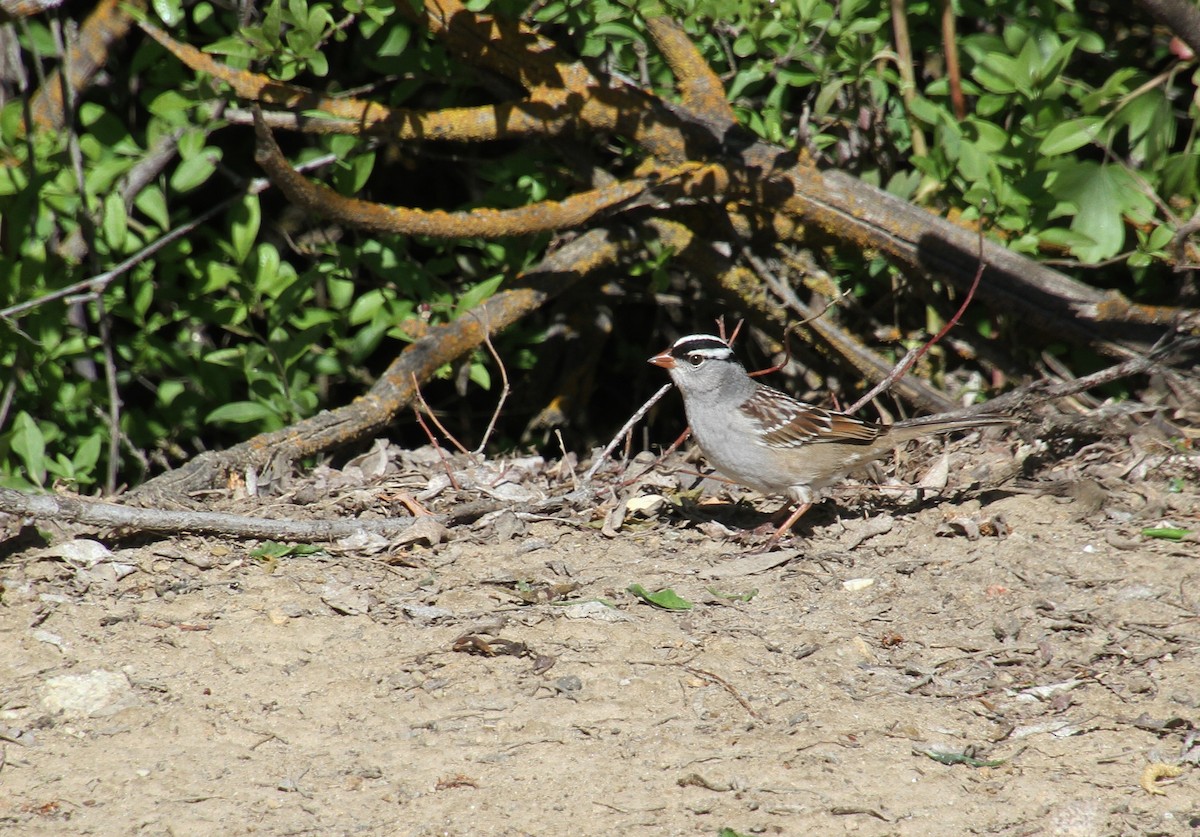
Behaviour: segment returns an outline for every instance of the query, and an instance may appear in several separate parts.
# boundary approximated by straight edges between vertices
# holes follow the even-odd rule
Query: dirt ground
[[[446,517],[415,532],[408,543],[355,538],[317,552],[257,553],[262,544],[217,537],[137,537],[43,524],[48,546],[10,517],[0,525],[0,828],[11,834],[533,835],[974,834],[1031,835],[1200,834],[1200,546],[1143,537],[1142,528],[1167,523],[1200,530],[1200,465],[1160,443],[1100,443],[1049,458],[1028,443],[973,438],[908,454],[901,475],[946,488],[920,495],[849,489],[802,521],[791,549],[756,555],[752,530],[779,501],[708,505],[728,490],[710,483],[696,496],[687,475],[653,472],[623,489],[607,471],[594,498],[575,492],[581,468],[531,459],[475,464],[457,462],[456,490],[431,454],[383,445],[338,469],[321,467],[273,493],[210,495],[198,508],[282,518],[399,516],[411,497]],[[995,473],[1016,454],[1044,458],[1025,485]],[[628,591],[672,588],[691,609],[662,610]]]

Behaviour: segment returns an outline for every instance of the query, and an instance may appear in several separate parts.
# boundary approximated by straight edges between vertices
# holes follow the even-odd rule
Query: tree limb
[[[224,513],[150,509],[51,494],[33,494],[0,487],[0,512],[24,517],[143,532],[182,533],[210,533],[240,537],[305,542],[331,541],[365,532],[391,537],[402,535],[412,527],[416,518],[311,520],[302,521],[258,518]]]

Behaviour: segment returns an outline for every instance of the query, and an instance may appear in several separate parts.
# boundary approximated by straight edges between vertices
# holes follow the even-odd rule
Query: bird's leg
[[[798,504],[796,508],[783,524],[779,527],[766,544],[765,551],[772,551],[784,534],[789,531],[796,521],[811,508],[812,502],[804,502]]]

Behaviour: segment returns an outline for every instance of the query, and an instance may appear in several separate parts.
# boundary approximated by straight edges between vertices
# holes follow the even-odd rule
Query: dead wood
[[[0,512],[30,518],[82,524],[110,529],[178,534],[183,533],[206,533],[237,537],[269,539],[296,542],[327,542],[366,532],[386,537],[399,537],[411,528],[416,518],[311,520],[303,521],[258,518],[224,513],[135,508],[131,506],[52,494],[34,494],[0,487]]]
[[[504,211],[429,212],[350,199],[299,175],[282,156],[261,113],[255,116],[259,161],[276,184],[299,206],[342,222],[376,230],[443,237],[498,236],[577,227],[618,211],[652,235],[676,245],[677,252],[725,296],[776,327],[792,313],[806,321],[810,342],[828,347],[870,381],[882,380],[893,366],[799,299],[786,282],[768,282],[733,256],[714,258],[715,231],[741,248],[748,224],[771,231],[780,242],[817,236],[886,254],[913,278],[938,278],[965,290],[972,284],[979,262],[977,234],[838,172],[821,172],[796,154],[761,140],[735,124],[719,81],[674,20],[650,19],[648,29],[676,76],[683,102],[674,104],[617,79],[601,77],[526,25],[470,12],[455,0],[429,0],[419,20],[457,56],[518,83],[527,95],[500,105],[429,112],[395,111],[364,100],[339,100],[223,66],[147,25],[145,30],[192,68],[215,75],[258,106],[316,109],[361,133],[389,130],[398,138],[489,140],[532,133],[547,137],[566,130],[624,136],[647,154],[634,175],[567,198]],[[544,303],[596,265],[614,260],[618,249],[603,231],[593,231],[564,248],[471,314],[437,328],[404,351],[366,397],[278,432],[262,435],[222,453],[207,454],[142,486],[137,496],[163,491],[173,495],[220,483],[230,471],[253,467],[268,478],[284,474],[295,459],[331,449],[379,431],[413,400],[415,384]],[[1146,350],[1172,332],[1194,330],[1200,323],[1198,312],[1140,307],[1115,294],[1094,289],[992,242],[984,242],[983,259],[987,267],[978,295],[983,301],[1059,338],[1068,338],[1120,359],[1147,361]],[[931,411],[944,412],[953,405],[929,383],[906,379],[897,385],[899,395]],[[685,196],[693,210],[684,218],[665,218]],[[275,126],[304,128],[306,121],[273,115]],[[665,212],[635,216],[627,210],[648,203]]]
[[[426,382],[441,366],[454,361],[484,344],[486,336],[498,333],[601,266],[612,264],[621,252],[621,242],[604,228],[589,232],[547,255],[539,265],[526,271],[508,288],[451,322],[432,328],[427,335],[406,347],[365,396],[349,404],[323,412],[281,430],[262,434],[225,450],[200,454],[179,468],[163,474],[139,486],[129,495],[139,501],[154,502],[225,484],[231,473],[254,469],[260,476],[260,482],[286,475],[295,460],[328,451],[380,432],[415,400],[416,384]]]
[[[937,278],[966,290],[977,268],[977,234],[837,171],[820,171],[793,153],[759,139],[735,124],[717,79],[674,20],[651,18],[647,27],[676,76],[684,101],[672,104],[633,86],[597,76],[529,27],[470,12],[453,0],[430,0],[420,20],[454,52],[525,87],[528,97],[490,109],[451,109],[434,113],[394,112],[364,100],[335,100],[227,67],[147,26],[146,30],[195,69],[215,74],[244,96],[268,105],[322,110],[345,127],[353,121],[362,133],[391,125],[399,138],[488,140],[533,131],[547,137],[566,129],[624,135],[649,155],[638,176],[568,198],[505,212],[425,213],[355,201],[291,175],[279,156],[265,156],[271,176],[303,205],[337,219],[375,229],[414,231],[434,236],[501,235],[577,226],[602,212],[621,209],[653,187],[661,200],[664,186],[678,180],[673,194],[710,198],[708,230],[697,224],[693,231],[702,235],[730,226],[731,216],[745,212],[772,218],[777,236],[826,236],[850,246],[883,252],[914,278]],[[985,242],[983,257],[988,266],[979,291],[980,300],[1060,339],[1067,338],[1119,359],[1138,355],[1169,331],[1200,328],[1200,312],[1135,305],[1118,294],[1097,290],[993,242]],[[835,350],[866,375],[876,365],[857,352]],[[304,123],[274,115],[276,126]]]
[[[145,8],[145,0],[102,0],[81,25],[77,41],[68,45],[68,53],[64,58],[66,77],[64,82],[63,69],[58,69],[47,76],[45,82],[35,93],[30,102],[30,110],[34,124],[40,128],[59,129],[65,125],[64,83],[75,97],[87,87],[107,61],[108,53],[113,44],[124,38],[133,23],[128,9],[139,11]]]

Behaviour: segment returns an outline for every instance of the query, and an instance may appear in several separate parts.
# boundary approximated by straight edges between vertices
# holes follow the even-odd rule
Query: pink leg
[[[811,508],[812,503],[801,503],[771,537],[766,546],[764,551],[770,551],[775,548],[779,541],[785,533],[789,531],[796,521]]]

